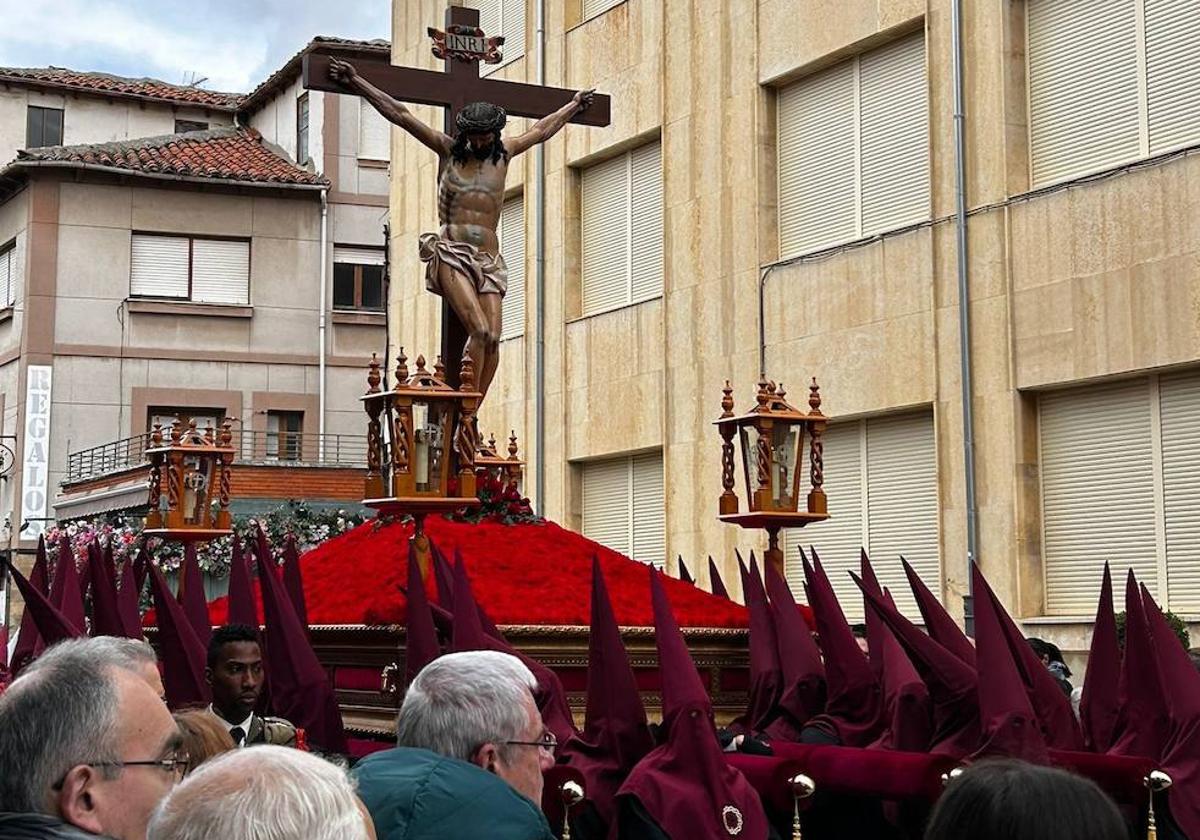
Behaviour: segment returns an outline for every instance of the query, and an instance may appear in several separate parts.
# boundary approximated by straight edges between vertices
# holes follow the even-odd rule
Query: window
[[[365,99],[359,99],[360,120],[359,125],[359,146],[358,157],[361,159],[386,161],[390,159],[390,123]]]
[[[663,464],[661,451],[647,454],[586,463],[582,465],[582,528],[584,536],[639,561],[663,568],[665,564],[665,522],[663,480]]]
[[[153,431],[155,424],[159,425],[163,432],[164,438],[168,437],[173,424],[177,418],[186,430],[191,421],[195,420],[197,429],[202,432],[209,427],[214,428],[214,433],[220,428],[220,424],[225,414],[224,409],[214,408],[192,407],[173,407],[153,406],[148,409],[147,430]]]
[[[498,231],[500,251],[508,267],[508,288],[502,306],[502,319],[501,340],[523,335],[525,314],[525,228],[523,196],[518,195],[505,201],[502,209]]]
[[[525,51],[525,0],[480,0],[476,4],[480,14],[480,27],[487,36],[500,35],[505,36],[505,42],[502,47],[503,62],[494,65],[480,63],[480,75],[486,75],[523,55]]]
[[[266,439],[266,457],[274,459],[296,461],[300,460],[302,448],[302,412],[292,411],[268,411]]]
[[[59,145],[63,144],[63,109],[34,106],[30,105],[27,110],[27,123],[26,146],[30,148]]]
[[[624,0],[583,0],[582,7],[582,19],[585,21],[600,14],[617,5]]]
[[[191,132],[208,130],[209,124],[206,122],[182,119],[176,119],[174,123],[174,133],[178,134]]]
[[[1039,400],[1042,513],[1046,611],[1047,615],[1093,616],[1104,563],[1109,560],[1118,579],[1129,567],[1165,607],[1181,614],[1200,614],[1200,521],[1195,500],[1200,497],[1200,370],[1046,393]]]
[[[135,233],[132,237],[132,255],[130,293],[132,297],[168,298],[207,303],[246,305],[249,301],[249,241]]]
[[[334,310],[349,310],[383,311],[385,303],[383,285],[385,251],[381,248],[334,246]]]
[[[585,169],[581,175],[582,275],[582,313],[587,316],[661,296],[663,289],[663,225],[661,145],[654,142]]]
[[[1193,10],[1175,0],[1095,0],[1086,4],[1067,0],[1031,0],[1027,7],[1028,85],[1032,183],[1037,187],[1200,141],[1200,65],[1195,60],[1200,24]]]
[[[298,98],[296,105],[297,110],[296,121],[296,161],[302,165],[309,159],[309,101],[308,94],[304,93]]]
[[[924,35],[919,33],[852,59],[781,89],[778,95],[778,195],[779,255],[785,257],[868,236],[929,218],[930,208],[928,112]]]
[[[888,587],[904,615],[920,619],[899,558],[902,554],[935,593],[940,592],[937,478],[933,415],[929,411],[832,424],[827,430],[824,449],[825,485],[831,519],[799,529],[785,531],[785,566],[792,591],[802,591],[803,574],[798,547],[815,546],[848,618],[861,621],[863,610],[861,594],[846,572],[859,570],[860,547],[867,550],[882,585]]]
[[[14,239],[0,249],[0,307],[11,307],[15,301],[15,290],[21,279],[20,251],[18,249],[18,240]]]

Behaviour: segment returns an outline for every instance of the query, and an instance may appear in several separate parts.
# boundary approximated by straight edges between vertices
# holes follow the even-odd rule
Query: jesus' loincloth
[[[508,271],[503,256],[499,254],[494,256],[480,251],[476,246],[469,243],[448,239],[436,233],[425,233],[419,237],[419,259],[426,264],[426,287],[430,291],[441,296],[440,267],[444,264],[456,272],[471,279],[478,294],[499,294],[502,298],[507,291]]]

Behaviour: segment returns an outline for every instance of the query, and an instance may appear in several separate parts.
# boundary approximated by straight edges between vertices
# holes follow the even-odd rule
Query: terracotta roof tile
[[[241,100],[239,109],[250,114],[263,106],[281,89],[289,85],[300,72],[302,59],[306,54],[318,50],[343,54],[343,57],[369,57],[390,60],[391,50],[391,43],[385,39],[363,40],[348,39],[326,36],[317,36]]]
[[[16,168],[51,165],[69,166],[80,164],[96,165],[150,175],[169,175],[193,178],[272,184],[321,187],[328,184],[326,179],[299,166],[274,151],[264,143],[259,133],[252,129],[223,128],[101,144],[47,147],[20,151],[12,166]]]
[[[0,68],[0,82],[13,82],[91,92],[99,94],[148,99],[171,103],[195,105],[215,110],[235,111],[242,99],[242,94],[212,91],[190,86],[175,85],[149,78],[129,78],[98,72],[77,71],[64,68],[48,67],[44,68]]]

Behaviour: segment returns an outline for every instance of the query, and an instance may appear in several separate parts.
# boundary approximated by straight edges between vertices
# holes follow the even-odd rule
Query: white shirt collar
[[[215,711],[214,707],[210,704],[209,709],[222,723],[225,727],[230,732],[236,727],[241,729],[245,738],[249,733],[251,724],[254,717],[253,711],[242,722],[235,724],[231,723],[224,719],[220,714]]]

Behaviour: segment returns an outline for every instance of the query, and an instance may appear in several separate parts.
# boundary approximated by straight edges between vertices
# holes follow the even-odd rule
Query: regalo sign
[[[50,434],[52,367],[48,366],[28,366],[27,371],[27,382],[24,418],[24,452],[22,476],[21,521],[29,526],[21,535],[21,539],[37,539],[44,532],[48,506],[48,477]]]

